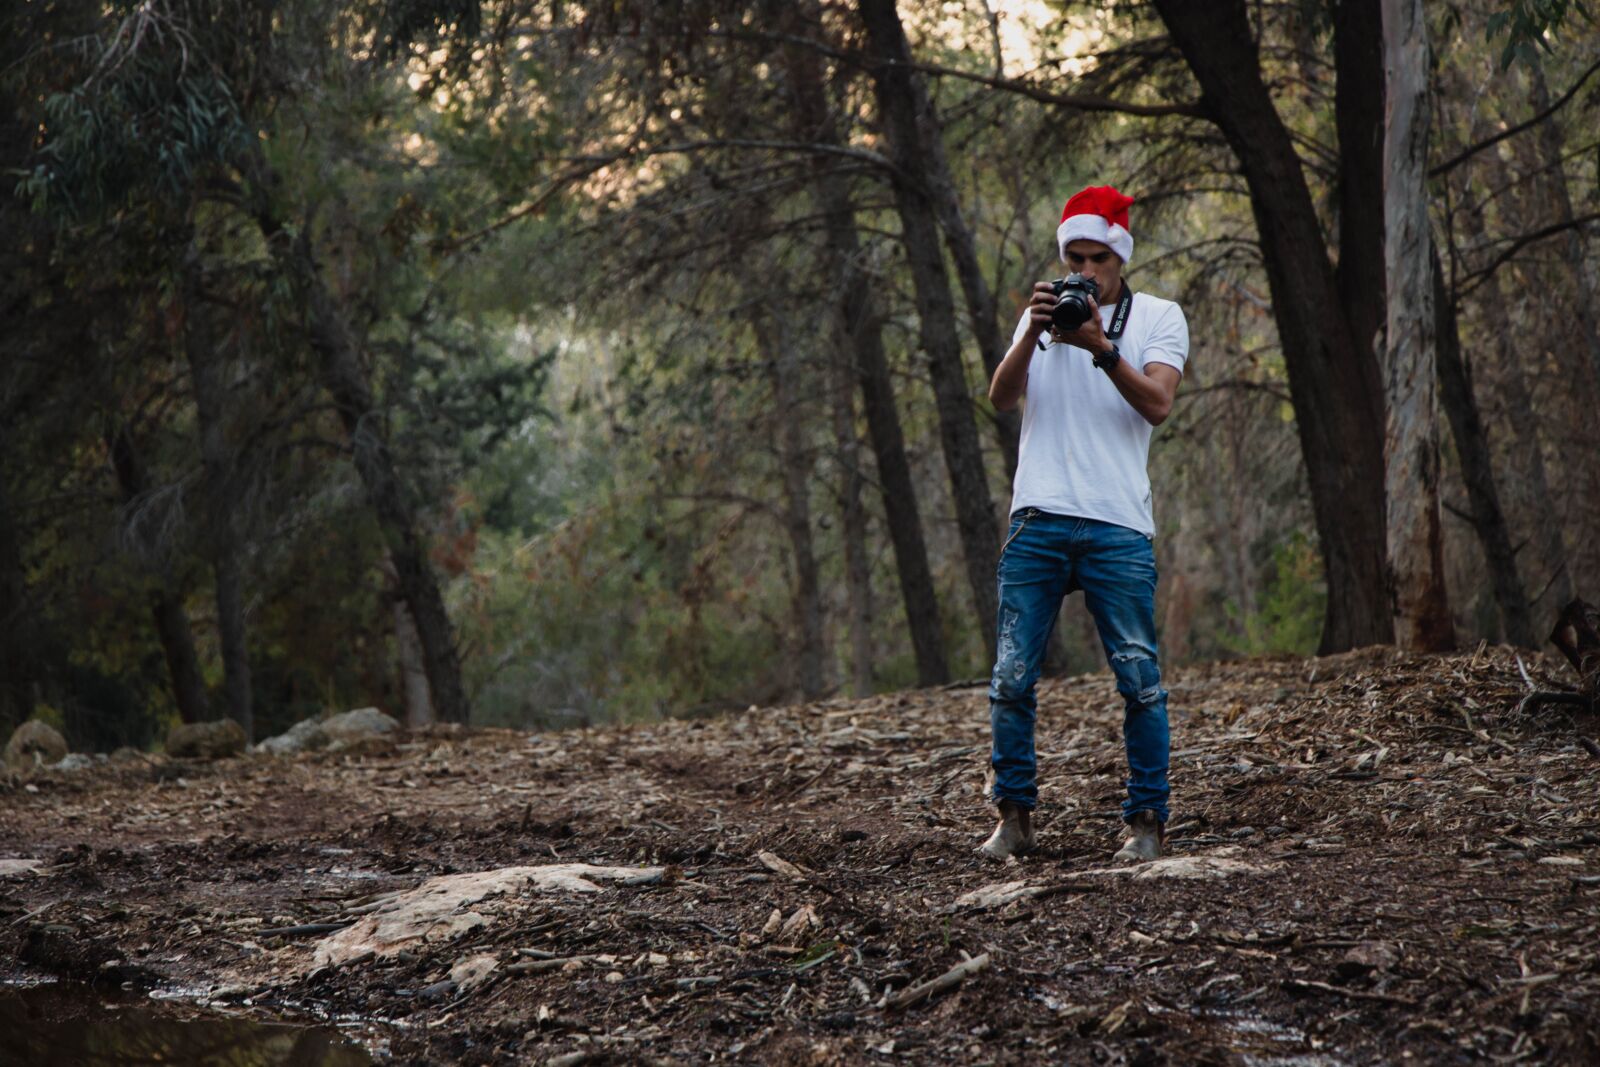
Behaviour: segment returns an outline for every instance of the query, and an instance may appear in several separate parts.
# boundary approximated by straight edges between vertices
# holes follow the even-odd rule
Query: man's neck
[[[1105,292],[1102,296],[1099,302],[1102,307],[1113,305],[1121,296],[1123,280],[1119,278],[1116,284]]]

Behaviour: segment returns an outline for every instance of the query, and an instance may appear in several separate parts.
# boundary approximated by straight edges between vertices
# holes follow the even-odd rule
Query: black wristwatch
[[[1093,356],[1093,365],[1105,371],[1109,374],[1113,372],[1116,366],[1121,360],[1120,352],[1115,343],[1110,343],[1109,351],[1098,353]]]

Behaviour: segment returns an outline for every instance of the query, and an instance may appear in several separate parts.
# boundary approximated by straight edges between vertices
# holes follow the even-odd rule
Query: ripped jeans
[[[999,566],[999,625],[997,657],[989,688],[995,801],[1009,800],[1029,810],[1037,803],[1035,745],[1036,685],[1048,639],[1066,594],[1081,588],[1125,704],[1123,728],[1129,772],[1123,818],[1152,809],[1163,823],[1167,820],[1169,732],[1165,690],[1161,686],[1154,623],[1154,598],[1157,576],[1151,539],[1132,529],[1096,520],[1059,515],[1028,508],[1014,514]]]

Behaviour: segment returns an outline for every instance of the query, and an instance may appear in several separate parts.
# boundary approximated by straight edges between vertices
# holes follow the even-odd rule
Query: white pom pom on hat
[[[1057,232],[1058,248],[1064,262],[1066,245],[1075,240],[1086,239],[1103,243],[1116,253],[1125,265],[1132,259],[1133,241],[1129,228],[1128,208],[1135,200],[1111,186],[1086,187],[1067,200]]]

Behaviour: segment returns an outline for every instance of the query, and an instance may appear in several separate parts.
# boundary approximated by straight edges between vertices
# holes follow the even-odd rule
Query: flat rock
[[[68,746],[62,735],[48,724],[38,720],[29,720],[17,726],[4,749],[4,761],[6,766],[19,770],[44,765],[56,764],[68,755]]]
[[[178,724],[170,730],[166,742],[166,752],[171,758],[215,759],[242,754],[248,744],[245,734],[238,723],[229,718],[207,722]]]
[[[459,992],[464,993],[486,981],[499,966],[499,960],[494,955],[479,955],[460,960],[452,966],[449,977],[456,985]]]
[[[988,884],[958,897],[953,903],[950,910],[988,910],[1000,907],[1013,901],[1037,895],[1039,887],[1031,885],[1025,880],[1012,881]]]
[[[5,877],[33,873],[37,873],[40,867],[44,865],[44,860],[33,858],[11,858],[7,859],[0,859],[0,877]]]
[[[319,942],[314,950],[313,966],[341,965],[369,954],[378,957],[391,956],[415,943],[447,940],[469,930],[488,925],[495,911],[494,907],[470,908],[490,898],[512,896],[529,890],[545,893],[598,893],[602,888],[596,881],[618,882],[643,875],[664,874],[664,868],[608,867],[574,863],[526,867],[513,867],[435,877],[386,903],[381,909]]]
[[[1207,853],[1168,857],[1136,865],[1094,869],[1078,872],[1082,876],[1125,877],[1138,881],[1171,879],[1188,880],[1220,880],[1232,877],[1266,874],[1278,869],[1276,864],[1254,864],[1238,857],[1239,848],[1227,847]]]

